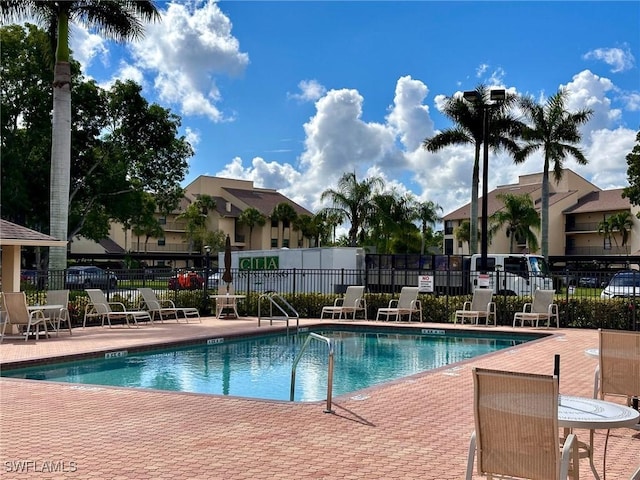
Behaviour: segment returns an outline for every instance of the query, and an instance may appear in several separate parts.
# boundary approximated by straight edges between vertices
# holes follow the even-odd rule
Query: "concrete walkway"
[[[290,403],[205,395],[6,379],[0,381],[0,477],[50,479],[248,479],[420,479],[457,480],[464,478],[469,437],[473,429],[473,386],[471,372],[473,366],[552,374],[554,354],[561,353],[561,393],[591,397],[596,360],[585,355],[585,349],[598,346],[596,330],[560,329],[552,337],[373,388],[334,399],[335,414],[322,413],[326,402]],[[93,327],[34,342],[7,338],[0,346],[0,366],[20,361],[228,335],[257,331],[257,319],[221,320],[205,318],[202,323],[144,325],[138,329]],[[606,476],[607,480],[628,480],[640,463],[640,433],[630,429],[613,429],[608,442]],[[602,475],[605,432],[597,431],[595,437],[597,466]],[[593,479],[586,458],[581,463],[581,479]],[[587,441],[589,431],[577,430],[578,437]],[[442,324],[421,324],[426,328],[443,328]],[[318,324],[319,320],[303,320],[303,325]],[[261,326],[259,331],[283,327]]]

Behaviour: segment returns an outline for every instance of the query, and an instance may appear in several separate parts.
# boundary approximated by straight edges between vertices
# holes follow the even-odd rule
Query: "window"
[[[159,217],[158,219],[158,223],[161,225],[166,225],[167,221],[166,217]]]
[[[273,248],[277,248],[278,246],[278,239],[276,238],[272,238],[271,241],[271,247]]]
[[[289,240],[290,239],[283,239],[283,248],[289,248],[290,243]]]
[[[166,244],[166,240],[165,238],[161,238],[160,240],[159,238],[157,242],[158,246],[165,246]]]
[[[449,235],[453,234],[454,227],[453,226],[453,221],[449,220],[446,220],[444,226],[444,233],[445,235]]]
[[[444,253],[448,255],[453,254],[453,239],[445,239],[444,246]]]
[[[278,226],[278,220],[276,219],[271,219],[271,227],[273,228],[277,228]]]

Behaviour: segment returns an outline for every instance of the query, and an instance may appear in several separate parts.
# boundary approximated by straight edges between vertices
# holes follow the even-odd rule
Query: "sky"
[[[518,1],[326,1],[176,1],[156,2],[163,21],[146,26],[145,38],[125,44],[113,43],[79,27],[72,30],[71,47],[85,74],[106,88],[117,79],[132,79],[143,86],[143,95],[182,117],[182,131],[195,150],[183,187],[202,174],[253,181],[255,186],[274,189],[314,212],[323,207],[319,196],[346,172],[355,172],[359,181],[371,175],[383,177],[388,188],[439,204],[444,215],[470,202],[473,145],[453,146],[431,154],[422,149],[422,141],[454,125],[440,112],[444,99],[483,84],[530,96],[542,103],[561,88],[567,90],[567,110],[593,109],[591,120],[582,128],[581,148],[589,162],[582,167],[570,158],[563,164],[602,189],[626,187],[626,155],[633,149],[640,124],[640,1],[552,1],[540,2]],[[520,175],[543,171],[543,158],[539,153],[518,166],[504,153],[489,153],[489,188],[517,182]]]

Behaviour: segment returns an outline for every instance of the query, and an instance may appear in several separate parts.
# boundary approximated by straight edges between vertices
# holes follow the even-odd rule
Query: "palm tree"
[[[349,245],[356,246],[366,220],[372,207],[371,200],[378,190],[382,190],[384,186],[384,180],[380,177],[369,177],[358,183],[355,172],[347,172],[342,175],[337,184],[337,189],[328,189],[323,192],[320,197],[321,201],[328,199],[332,201],[333,206],[326,209],[328,212],[337,213],[341,218],[349,220],[350,224],[348,235]]]
[[[504,209],[497,210],[491,217],[491,232],[495,234],[499,230],[505,226],[506,235],[510,240],[510,247],[509,252],[514,254],[514,247],[515,239],[525,240],[530,251],[534,252],[538,250],[538,243],[536,234],[532,230],[532,228],[539,230],[540,226],[540,216],[534,206],[533,201],[529,195],[499,194],[496,197],[504,203]]]
[[[610,216],[598,224],[598,232],[609,239],[613,238],[617,248],[621,246],[625,247],[628,255],[628,245],[629,235],[633,228],[633,222],[631,214],[629,211],[621,211]],[[621,238],[621,245],[618,245],[617,237],[614,232],[618,232]]]
[[[298,215],[293,206],[285,202],[281,202],[275,206],[273,211],[271,215],[271,219],[282,223],[282,233],[283,247],[284,245],[284,232],[287,227],[291,225],[293,221],[295,221]],[[289,233],[289,243],[291,236]]]
[[[471,235],[470,232],[471,225],[469,220],[463,220],[454,230],[454,237],[460,242],[465,242],[469,244]]]
[[[149,21],[159,19],[159,14],[152,0],[80,0],[58,1],[20,0],[1,0],[0,5],[0,16],[3,20],[16,21],[34,18],[51,34],[52,43],[55,43],[55,60],[53,82],[52,136],[50,188],[50,235],[56,238],[66,240],[68,235],[69,194],[70,190],[71,125],[71,76],[69,42],[69,26],[71,22],[79,22],[109,38],[119,41],[138,38],[143,34],[142,21]],[[65,247],[51,247],[49,256],[50,268],[61,270],[66,268],[67,251]]]
[[[550,97],[544,105],[540,105],[531,98],[522,98],[521,107],[530,124],[523,128],[522,137],[526,143],[522,149],[515,154],[515,163],[521,163],[534,151],[541,149],[544,154],[544,161],[541,200],[541,237],[542,255],[548,258],[549,228],[549,171],[551,162],[553,162],[554,177],[557,182],[561,179],[563,171],[563,162],[567,156],[572,156],[581,166],[588,162],[582,151],[576,146],[582,138],[578,128],[588,121],[594,111],[587,108],[574,113],[569,112],[565,109],[566,91],[560,90]]]
[[[243,211],[239,216],[238,221],[241,225],[246,225],[249,229],[249,249],[251,249],[252,243],[252,237],[253,229],[257,226],[261,227],[265,225],[267,217],[255,208],[251,207]]]
[[[425,241],[429,227],[435,227],[436,223],[441,219],[438,214],[438,212],[443,210],[442,206],[432,201],[425,201],[416,203],[416,212],[417,218],[420,222],[421,226],[421,235],[422,239],[421,244],[421,255],[424,255],[425,245]]]
[[[467,102],[462,96],[448,97],[445,102],[443,113],[457,125],[453,128],[447,129],[423,141],[423,148],[431,152],[436,152],[448,146],[462,144],[473,144],[475,149],[472,176],[472,187],[469,249],[471,254],[477,253],[478,233],[478,208],[479,166],[481,149],[483,141],[484,117],[485,113],[490,116],[489,146],[494,150],[504,149],[514,155],[520,148],[514,140],[519,134],[522,124],[508,112],[517,99],[516,95],[507,93],[504,101],[493,105],[490,100],[490,89],[485,85],[480,84],[475,90],[479,100],[474,103]]]

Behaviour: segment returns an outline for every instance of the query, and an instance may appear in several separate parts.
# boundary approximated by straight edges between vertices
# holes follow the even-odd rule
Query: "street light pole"
[[[488,254],[488,175],[490,126],[490,109],[506,99],[506,94],[504,89],[495,89],[490,91],[490,100],[495,103],[485,103],[477,90],[463,92],[463,98],[468,101],[474,103],[482,108],[482,120],[483,124],[482,131],[483,155],[482,187],[481,234],[481,258],[480,271],[485,275],[488,271],[488,264],[487,260]]]
[[[205,273],[204,277],[203,298],[203,315],[208,315],[209,313],[208,283],[210,268],[210,257],[211,247],[208,245],[204,246],[205,254]]]

